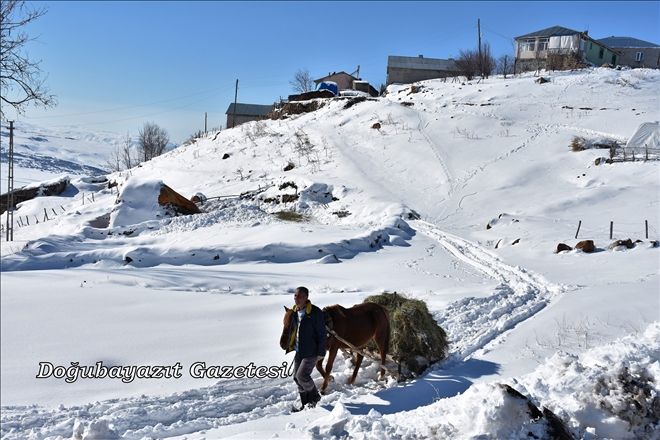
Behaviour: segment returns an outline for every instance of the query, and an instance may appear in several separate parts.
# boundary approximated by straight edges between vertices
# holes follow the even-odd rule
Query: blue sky
[[[168,130],[173,140],[182,142],[190,133],[203,128],[204,112],[208,112],[210,127],[224,125],[227,106],[233,100],[235,79],[239,79],[239,102],[268,104],[292,92],[289,81],[298,68],[308,69],[316,79],[331,71],[354,71],[360,64],[360,76],[377,87],[385,81],[387,55],[400,55],[445,58],[457,55],[460,49],[476,47],[478,17],[482,20],[482,40],[490,42],[495,56],[512,52],[512,37],[554,25],[589,31],[592,37],[629,36],[660,44],[660,2],[208,2],[35,2],[31,6],[47,6],[48,12],[26,30],[38,38],[28,46],[31,57],[42,60],[41,68],[48,75],[47,84],[58,97],[59,106],[47,111],[30,108],[25,116],[17,119],[43,125],[75,125],[94,130],[104,130],[135,134],[145,121],[154,121]]]

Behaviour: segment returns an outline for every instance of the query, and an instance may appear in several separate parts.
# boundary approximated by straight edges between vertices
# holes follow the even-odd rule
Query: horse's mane
[[[331,306],[327,306],[323,308],[323,311],[331,315],[338,314],[343,317],[347,316],[345,314],[346,308],[338,304],[336,304]]]

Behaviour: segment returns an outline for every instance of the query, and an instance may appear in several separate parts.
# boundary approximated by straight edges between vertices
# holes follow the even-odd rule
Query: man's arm
[[[326,330],[325,325],[324,312],[320,311],[317,315],[315,322],[315,330],[317,338],[318,348],[318,356],[325,357],[326,347]]]

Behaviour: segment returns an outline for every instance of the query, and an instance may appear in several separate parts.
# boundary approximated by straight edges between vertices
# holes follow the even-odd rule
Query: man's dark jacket
[[[305,310],[305,313],[300,323],[298,321],[297,307],[294,306],[294,312],[291,327],[291,331],[295,334],[300,324],[300,331],[298,335],[298,346],[296,352],[296,356],[300,358],[306,358],[316,356],[325,356],[326,346],[326,332],[324,316],[324,312],[316,306],[312,305],[308,300]],[[295,343],[295,337],[291,337],[292,342]],[[287,352],[294,348],[292,344]]]

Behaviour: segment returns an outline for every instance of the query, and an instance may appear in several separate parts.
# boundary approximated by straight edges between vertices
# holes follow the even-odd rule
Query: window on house
[[[599,55],[598,55],[601,60],[604,56],[604,48],[601,47],[599,51]]]
[[[548,46],[549,38],[540,38],[538,44],[538,51],[543,51],[547,50]]]
[[[535,39],[528,39],[526,40],[522,40],[521,45],[521,51],[534,51],[535,49]]]
[[[644,54],[643,52],[636,52],[635,59],[635,61],[640,62],[643,60]]]

